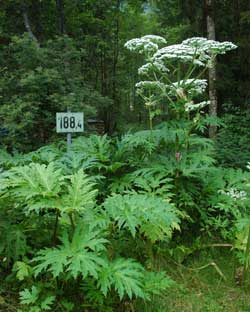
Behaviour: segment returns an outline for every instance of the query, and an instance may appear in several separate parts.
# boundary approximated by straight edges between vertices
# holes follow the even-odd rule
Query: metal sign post
[[[67,152],[68,156],[70,154],[71,142],[71,134],[74,133],[79,132],[83,132],[84,130],[84,114],[81,112],[75,113],[69,112],[65,112],[63,113],[56,113],[56,132],[59,133],[66,133],[67,135]]]
[[[68,132],[67,135],[67,154],[70,155],[71,147],[72,138],[71,133]]]

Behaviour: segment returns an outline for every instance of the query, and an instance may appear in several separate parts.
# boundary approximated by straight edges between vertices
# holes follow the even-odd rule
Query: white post
[[[71,133],[68,132],[67,135],[67,155],[69,156],[70,155],[71,147],[72,138]]]

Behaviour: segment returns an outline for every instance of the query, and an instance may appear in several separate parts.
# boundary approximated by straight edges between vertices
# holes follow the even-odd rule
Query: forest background
[[[73,110],[84,111],[86,119],[91,118],[104,120],[106,133],[113,135],[123,133],[131,128],[138,129],[143,128],[147,119],[147,113],[143,102],[136,96],[135,83],[139,80],[137,70],[142,63],[142,58],[133,55],[124,48],[125,41],[148,34],[156,34],[165,37],[169,44],[178,43],[191,36],[207,36],[207,27],[206,18],[209,13],[206,1],[192,0],[143,1],[139,0],[68,1],[64,0],[23,1],[7,0],[0,3],[0,56],[1,67],[0,88],[1,92],[0,103],[0,129],[1,143],[10,150],[31,151],[55,139],[55,113],[69,107]],[[240,166],[246,163],[250,145],[247,129],[249,123],[250,79],[250,5],[248,0],[219,0],[212,2],[212,15],[215,23],[216,39],[220,41],[231,41],[238,45],[238,49],[218,59],[216,85],[218,100],[218,115],[223,118],[225,126],[217,137],[218,156],[223,163]],[[165,121],[168,117],[166,112],[161,118]],[[238,156],[240,150],[240,160]]]

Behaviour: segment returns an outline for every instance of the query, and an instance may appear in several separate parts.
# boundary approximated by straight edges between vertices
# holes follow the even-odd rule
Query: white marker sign
[[[64,112],[66,113],[56,113],[56,129],[57,133],[66,133],[83,132],[84,130],[84,116],[82,112],[78,113]]]

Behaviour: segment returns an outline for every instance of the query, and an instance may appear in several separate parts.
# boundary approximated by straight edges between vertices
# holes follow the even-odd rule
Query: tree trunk
[[[113,106],[110,118],[109,130],[109,134],[112,134],[115,129],[116,122],[115,121],[120,110],[119,109],[119,101],[117,91],[117,67],[119,55],[119,43],[120,37],[119,39],[120,33],[120,0],[117,0],[116,3],[115,20],[114,39],[113,58],[112,79],[112,92]]]
[[[116,7],[115,18],[115,22],[114,41],[113,60],[113,68],[112,87],[112,97],[116,105],[117,97],[117,90],[116,77],[117,67],[119,52],[119,35],[120,29],[119,16],[120,4],[120,0],[117,0]]]
[[[209,112],[210,116],[215,117],[217,116],[217,102],[216,81],[216,60],[214,60],[212,66],[209,70],[209,91],[210,103]],[[208,39],[213,40],[215,40],[215,32],[214,11],[214,0],[206,0],[206,11],[207,31]],[[209,129],[209,136],[210,138],[214,138],[216,134],[217,128],[217,127],[212,125]]]
[[[64,9],[63,10],[64,6],[63,0],[56,0],[56,5],[58,14],[59,22],[59,29],[61,34],[64,34],[65,32],[65,24]]]
[[[24,24],[27,31],[31,39],[37,42],[38,44],[38,41],[35,35],[33,34],[30,24],[27,11],[27,8],[25,6],[22,8],[23,14]]]

